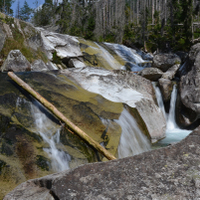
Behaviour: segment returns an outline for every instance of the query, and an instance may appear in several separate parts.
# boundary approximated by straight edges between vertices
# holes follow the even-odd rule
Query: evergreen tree
[[[12,17],[13,13],[13,9],[12,11],[11,7],[15,0],[0,0],[0,11],[8,15],[11,15]]]
[[[183,23],[183,36],[185,40],[184,43],[185,43],[185,47],[188,48],[190,47],[192,41],[193,31],[193,12],[194,14],[193,9],[193,0],[182,0],[181,3],[182,8],[182,12],[181,19]]]
[[[42,6],[42,8],[38,8],[34,11],[34,15],[32,19],[32,22],[37,26],[45,26],[50,24],[52,19],[54,18],[55,14],[55,7],[56,7],[52,0],[45,0],[45,2]],[[39,1],[34,2],[36,3]]]
[[[20,16],[19,16],[21,20],[28,21],[30,20],[30,17],[33,11],[29,6],[26,0],[25,0],[24,4],[22,8],[20,8]]]

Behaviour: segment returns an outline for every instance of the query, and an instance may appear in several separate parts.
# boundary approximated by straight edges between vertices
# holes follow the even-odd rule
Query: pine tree
[[[8,15],[11,15],[12,17],[13,13],[13,9],[12,11],[11,7],[15,0],[0,0],[0,11]]]
[[[29,6],[26,0],[25,0],[24,4],[22,8],[20,8],[20,19],[25,21],[29,21],[30,19],[30,17],[33,11]]]

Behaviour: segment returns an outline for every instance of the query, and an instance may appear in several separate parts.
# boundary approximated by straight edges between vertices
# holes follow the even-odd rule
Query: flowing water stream
[[[156,94],[157,101],[159,106],[162,111],[164,116],[165,116],[167,123],[166,133],[166,137],[163,140],[159,141],[157,145],[165,146],[173,143],[178,142],[183,139],[193,131],[188,130],[180,129],[176,123],[175,118],[175,109],[177,94],[177,89],[175,84],[171,95],[170,106],[169,114],[168,115],[165,111],[164,104],[163,102],[161,93],[159,88],[154,85],[156,84],[153,84]]]
[[[38,134],[42,137],[44,142],[48,144],[49,147],[43,149],[48,155],[51,159],[51,165],[53,170],[56,171],[62,171],[68,169],[69,169],[69,164],[70,156],[64,151],[64,147],[60,142],[60,127],[58,128],[52,126],[52,122],[44,113],[40,111],[39,107],[42,106],[38,102],[34,102],[34,105],[32,102],[31,107],[31,111],[34,121],[35,119],[35,124]]]
[[[122,131],[120,141],[118,148],[118,157],[121,158],[130,156],[142,153],[143,152],[151,150],[151,146],[149,141],[146,136],[142,133],[138,126],[136,121],[130,113],[124,108],[124,109],[121,114],[121,115],[118,120],[114,120],[121,126]]]

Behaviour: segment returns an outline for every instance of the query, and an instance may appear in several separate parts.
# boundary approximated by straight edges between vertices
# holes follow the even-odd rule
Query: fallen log
[[[93,147],[102,154],[109,160],[112,160],[117,159],[114,156],[98,143],[94,140],[78,127],[74,124],[61,113],[54,105],[47,101],[47,100],[34,90],[27,84],[16,75],[12,72],[8,72],[8,76],[16,83],[29,93],[43,105],[50,111],[59,119],[62,121],[73,131],[90,145]]]

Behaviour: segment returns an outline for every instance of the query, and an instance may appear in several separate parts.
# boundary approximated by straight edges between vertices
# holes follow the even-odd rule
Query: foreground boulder
[[[200,127],[191,133],[188,137],[175,145],[134,156],[103,163],[95,163],[82,166],[75,169],[47,176],[42,178],[31,180],[21,184],[11,192],[5,196],[4,200],[19,199],[27,199],[31,197],[32,200],[47,199],[69,200],[74,199],[86,199],[90,200],[109,199],[143,199],[147,200],[154,199],[154,200],[159,199],[165,200],[169,199],[173,200],[182,199],[200,199],[200,179],[199,175],[200,165],[199,167],[200,159]]]

